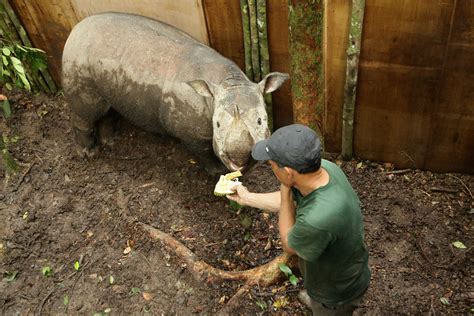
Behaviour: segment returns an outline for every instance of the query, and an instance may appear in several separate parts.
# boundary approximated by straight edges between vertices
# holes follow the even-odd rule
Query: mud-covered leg
[[[105,116],[98,121],[97,126],[97,137],[100,144],[106,146],[111,146],[113,145],[116,128],[119,115],[115,110],[111,108]]]
[[[65,95],[71,108],[71,121],[75,136],[75,139],[78,146],[77,152],[81,156],[93,156],[97,153],[97,149],[95,148],[97,137],[97,123],[108,111],[110,107],[92,88],[86,88],[75,94]]]

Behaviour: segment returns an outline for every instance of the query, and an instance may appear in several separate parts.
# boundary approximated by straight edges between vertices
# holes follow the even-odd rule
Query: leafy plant
[[[74,268],[77,272],[80,268],[80,264],[79,261],[75,261],[74,266]]]
[[[279,263],[279,269],[287,276],[289,280],[292,285],[296,286],[298,282],[298,278],[293,274],[291,269],[285,264],[283,263]]]
[[[9,90],[13,89],[14,86],[31,91],[31,83],[28,78],[28,74],[36,75],[37,72],[46,68],[47,67],[46,56],[44,51],[40,49],[25,46],[15,43],[4,38],[0,38],[0,42],[2,47],[1,51],[0,74],[0,84],[4,85]]]
[[[3,161],[7,171],[12,173],[16,173],[18,170],[18,165],[14,159],[11,155],[8,149],[9,144],[16,143],[18,139],[17,137],[13,137],[9,138],[5,133],[0,139],[0,150]]]
[[[44,266],[46,267],[43,267],[41,271],[42,271],[43,276],[48,277],[50,277],[52,274],[52,268],[48,266]]]
[[[4,276],[3,280],[7,282],[11,282],[14,281],[18,273],[18,271],[8,272],[7,270],[5,273],[4,271]]]

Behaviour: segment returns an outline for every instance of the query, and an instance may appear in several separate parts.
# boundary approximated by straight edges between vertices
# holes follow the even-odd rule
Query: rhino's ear
[[[193,88],[196,92],[202,96],[210,98],[214,97],[213,89],[213,85],[212,84],[208,84],[206,81],[202,80],[195,80],[191,81],[188,81],[187,84]]]
[[[276,72],[272,72],[268,74],[267,74],[264,79],[259,82],[260,89],[262,93],[270,93],[278,89],[284,82],[286,80],[289,78],[289,75],[285,73]]]

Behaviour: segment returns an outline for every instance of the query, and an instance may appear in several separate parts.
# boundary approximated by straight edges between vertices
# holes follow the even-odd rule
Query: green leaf
[[[7,282],[11,282],[14,281],[18,273],[18,271],[13,271],[15,272],[4,272],[5,276],[3,280]]]
[[[461,249],[465,249],[467,248],[463,243],[459,241],[456,241],[452,243],[454,247]]]
[[[8,119],[11,115],[11,108],[10,104],[8,100],[3,100],[5,101],[0,102],[0,107],[2,110],[5,118]]]
[[[292,271],[291,270],[287,265],[283,263],[279,263],[278,265],[280,270],[287,276],[288,276],[292,275]]]
[[[6,57],[2,55],[3,64],[6,66],[8,66],[9,62],[8,64],[8,61]]]
[[[52,275],[52,271],[51,267],[47,266],[45,267],[43,267],[41,271],[42,271],[43,276],[48,277],[50,277]]]
[[[294,286],[296,286],[298,282],[298,278],[294,275],[290,275],[289,279],[290,283]]]
[[[5,87],[9,90],[12,90],[12,85],[9,83],[5,83]]]
[[[244,214],[246,213],[242,214],[241,213],[240,219],[240,223],[245,229],[249,229],[252,225],[252,217],[248,214]]]
[[[77,272],[80,268],[80,263],[77,261],[76,260],[74,264],[74,268]]]
[[[111,276],[109,276],[109,282],[111,285],[114,284],[114,278],[111,274]]]
[[[137,294],[141,293],[141,292],[140,288],[132,287],[129,294],[132,296]]]
[[[31,88],[30,84],[25,75],[26,74],[18,73],[18,75],[21,81],[24,85],[24,86],[29,92],[31,89]]]
[[[441,297],[440,300],[441,303],[446,306],[450,305],[450,303],[448,299],[444,297]]]
[[[9,48],[8,47],[4,47],[2,50],[3,55],[8,56],[10,56],[11,52]]]
[[[69,303],[69,297],[70,296],[66,295],[63,297],[63,305],[68,305]]]
[[[14,159],[6,148],[5,148],[3,149],[2,150],[2,158],[6,167],[6,168],[9,172],[16,173],[18,169],[18,165]]]
[[[242,208],[242,206],[236,202],[231,200],[230,199],[230,203],[229,203],[231,208],[234,210],[238,210]]]
[[[262,310],[266,310],[267,308],[267,303],[265,301],[261,300],[258,300],[255,302],[257,306],[261,308]]]

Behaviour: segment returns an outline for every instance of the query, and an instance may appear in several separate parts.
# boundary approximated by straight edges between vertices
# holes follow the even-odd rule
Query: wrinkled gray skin
[[[97,137],[102,143],[107,142],[108,121],[105,117],[115,111],[136,125],[148,131],[177,138],[196,154],[206,168],[216,164],[216,155],[229,171],[246,169],[251,161],[250,152],[254,143],[269,136],[268,121],[262,94],[274,91],[288,78],[288,74],[270,73],[258,84],[252,83],[234,63],[182,32],[166,24],[150,19],[134,15],[115,13],[105,13],[86,18],[74,27],[65,45],[62,62],[64,91],[71,110],[71,118],[77,142],[85,152],[94,147]]]

